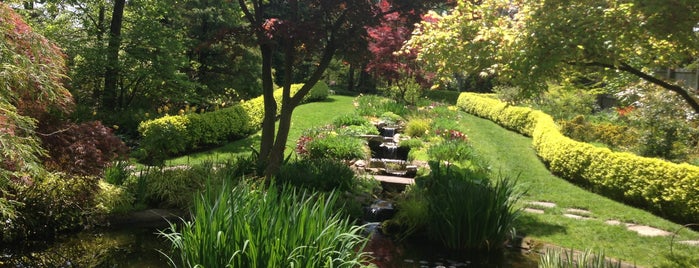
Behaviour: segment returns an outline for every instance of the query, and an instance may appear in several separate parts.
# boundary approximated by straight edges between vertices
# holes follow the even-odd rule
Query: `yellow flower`
[[[117,125],[113,125],[112,128],[116,130],[120,129],[119,128],[119,126]]]

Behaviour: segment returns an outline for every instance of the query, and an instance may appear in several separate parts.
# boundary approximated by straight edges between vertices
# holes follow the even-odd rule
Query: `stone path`
[[[656,236],[670,236],[674,233],[668,231],[645,225],[639,225],[632,223],[625,223],[615,219],[605,220],[605,224],[614,225],[620,225],[625,226],[627,230],[636,232],[641,236],[655,237]],[[531,201],[526,204],[523,210],[528,213],[539,214],[545,214],[547,209],[556,208],[557,204],[551,202],[539,201]],[[591,220],[595,218],[592,212],[588,210],[577,208],[566,208],[562,215],[565,217],[578,220]],[[686,240],[677,242],[680,243],[690,245],[699,246],[699,240]]]

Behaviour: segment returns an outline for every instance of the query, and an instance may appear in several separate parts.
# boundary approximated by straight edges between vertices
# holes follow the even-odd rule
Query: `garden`
[[[213,1],[217,7],[196,1],[166,4],[116,0],[112,3],[48,1],[0,4],[0,226],[0,267],[658,267],[698,267],[699,261],[699,133],[696,82],[681,74],[697,66],[698,22],[672,21],[673,26],[686,26],[666,37],[668,22],[653,20],[654,16],[678,15],[663,1],[647,6],[635,2],[563,3],[559,1],[402,1],[310,3],[302,5],[296,1]],[[642,26],[619,36],[615,28],[629,23]],[[695,3],[682,3],[690,13],[699,10]]]

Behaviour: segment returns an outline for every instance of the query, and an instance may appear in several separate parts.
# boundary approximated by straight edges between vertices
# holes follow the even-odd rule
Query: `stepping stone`
[[[586,220],[591,218],[589,217],[575,214],[571,214],[565,213],[567,214],[563,214],[563,216],[574,219],[582,220]]]
[[[532,208],[524,208],[523,212],[524,211],[530,213],[539,214],[543,214],[545,213],[544,210]]]
[[[644,236],[668,236],[672,234],[670,232],[656,228],[648,226],[631,224],[626,224],[627,228],[629,230],[637,232],[639,235]]]
[[[607,224],[610,225],[621,225],[621,222],[618,220],[608,220],[604,222]]]
[[[678,243],[694,246],[699,246],[699,240],[687,240],[683,241],[678,241]]]
[[[566,209],[566,213],[567,212],[571,214],[574,214],[582,216],[587,216],[591,214],[591,212],[587,210],[581,209],[570,208]]]
[[[533,201],[528,203],[531,205],[537,206],[541,207],[550,208],[556,207],[556,204],[551,202],[539,201]]]

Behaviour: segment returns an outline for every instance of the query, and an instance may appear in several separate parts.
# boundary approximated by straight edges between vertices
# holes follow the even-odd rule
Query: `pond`
[[[158,230],[162,230],[164,226],[156,229],[152,226],[123,228],[116,230],[91,230],[61,237],[52,242],[38,242],[10,247],[3,246],[0,252],[0,267],[141,267],[145,268],[154,267],[169,267],[168,260],[160,251],[168,252],[170,247],[169,243],[157,235]],[[385,237],[374,236],[367,246],[376,253],[376,264],[382,268],[415,267],[481,267],[504,267],[527,268],[538,267],[534,256],[526,255],[516,251],[508,251],[503,255],[496,258],[484,258],[476,256],[453,256],[422,243],[416,243],[397,245]]]

